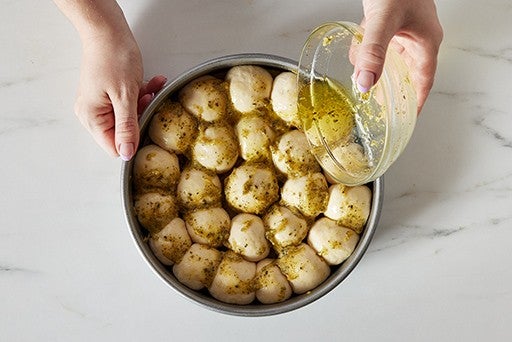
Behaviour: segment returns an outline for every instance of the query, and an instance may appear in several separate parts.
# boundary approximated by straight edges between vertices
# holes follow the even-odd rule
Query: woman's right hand
[[[432,87],[437,64],[437,56],[443,36],[443,32],[437,14],[435,5],[433,0],[363,0],[364,17],[362,25],[365,29],[363,40],[356,57],[355,72],[356,81],[360,90],[365,92],[376,83],[382,73],[386,52],[389,45],[393,46],[403,57],[411,72],[412,80],[416,90],[418,101],[418,113],[420,112]]]

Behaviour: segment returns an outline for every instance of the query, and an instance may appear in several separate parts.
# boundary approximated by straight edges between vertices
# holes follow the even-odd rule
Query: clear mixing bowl
[[[308,38],[304,46],[299,63],[298,78],[300,91],[299,100],[299,114],[305,131],[315,156],[326,172],[339,182],[348,185],[357,185],[370,182],[380,177],[401,154],[408,142],[413,132],[417,116],[417,100],[408,69],[401,57],[391,46],[388,50],[383,72],[378,82],[366,93],[361,93],[354,84],[353,78],[355,57],[362,42],[363,32],[362,28],[356,24],[348,22],[334,22],[323,24],[314,30]]]

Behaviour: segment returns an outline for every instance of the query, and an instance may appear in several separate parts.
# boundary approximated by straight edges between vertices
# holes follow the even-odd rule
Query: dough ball
[[[248,164],[246,163],[234,169],[230,175],[226,178],[225,185],[225,194],[227,202],[235,209],[242,212],[257,214],[261,214],[277,200],[279,196],[279,187],[277,179],[272,169],[265,165],[261,164]]]
[[[258,66],[242,65],[244,66],[236,66],[230,69],[226,75],[226,79],[229,83],[229,91],[231,100],[235,109],[242,113],[248,113],[266,105],[268,103],[271,91],[273,79],[269,72],[263,68]]]
[[[271,160],[270,147],[274,139],[275,134],[270,126],[262,117],[253,115],[255,116],[243,116],[236,125],[236,133],[240,147],[241,157],[246,160],[255,160],[253,161],[267,160]]]
[[[350,229],[342,226],[327,217],[323,217],[314,223],[309,232],[308,237],[308,244],[330,265],[336,265],[340,264],[350,256],[354,250],[359,240],[359,237],[357,233]]]
[[[178,209],[175,196],[157,193],[151,192],[153,193],[147,193],[136,197],[134,204],[134,209],[139,222],[142,226],[152,233],[157,233],[162,229],[178,215]]]
[[[227,94],[222,85],[222,80],[220,80],[211,76],[203,76],[192,81],[183,88],[179,94],[179,99],[184,108],[199,119],[209,122],[219,121],[225,118],[226,116]]]
[[[246,260],[239,255],[231,251],[226,251],[224,255],[209,289],[210,294],[215,298],[223,302],[235,304],[250,304],[255,298],[255,291],[254,280],[256,273],[256,264]]]
[[[345,226],[352,229],[358,233],[362,231],[368,219],[371,207],[372,193],[368,186],[364,185],[351,187],[340,184],[330,186],[329,191],[329,196],[327,208],[324,214],[329,218],[336,221]]]
[[[296,294],[301,294],[313,289],[322,283],[330,274],[330,268],[327,264],[309,245],[303,243],[298,246],[294,246],[288,247],[284,253],[277,259],[277,264],[281,271],[287,278]]]
[[[133,169],[134,185],[137,192],[145,192],[150,189],[161,189],[165,191],[170,191],[177,183],[180,175],[180,171],[178,157],[173,153],[165,150],[156,145],[151,144],[143,147],[138,151],[135,157]]]
[[[277,205],[274,205],[265,215],[263,219],[267,230],[266,233],[267,237],[278,251],[285,247],[292,245],[297,245],[301,243],[307,235],[309,228],[307,222],[301,214],[293,211],[286,207]]]
[[[213,247],[220,247],[228,236],[230,228],[230,218],[227,212],[222,208],[208,208],[204,209],[198,209],[190,212],[185,215],[186,228],[193,242],[204,244]]]
[[[228,240],[228,245],[231,250],[243,256],[246,260],[253,261],[258,261],[264,259],[269,254],[270,248],[269,244],[265,237],[265,228],[262,219],[257,215],[241,213],[232,218],[230,232]]]
[[[188,249],[192,244],[191,240],[186,228],[185,223],[182,219],[177,217],[168,224],[159,232],[151,235],[149,239],[149,246],[157,258],[165,265],[172,265],[179,262]]]
[[[234,165],[238,158],[239,146],[235,136],[233,133],[232,128],[225,126],[218,126],[214,125],[206,127],[200,131],[198,137],[195,142],[193,148],[193,160],[208,169],[216,172],[217,173],[222,173],[231,169]]]
[[[257,263],[256,272],[257,272],[256,279],[256,297],[262,304],[269,304],[282,302],[291,297],[293,292],[290,284],[273,259],[264,259]]]
[[[335,176],[333,176],[324,170],[323,174],[326,179],[329,185],[330,184],[339,184],[339,180],[338,182],[334,177]]]
[[[182,283],[191,289],[198,290],[210,286],[217,270],[217,268],[222,258],[222,253],[216,249],[208,246],[196,243],[191,246],[180,261],[173,266],[173,272],[176,278]]]
[[[271,94],[271,100],[273,111],[284,121],[290,125],[296,127],[301,127],[301,123],[298,114],[298,88],[297,75],[292,72],[283,72],[275,77]]]
[[[319,172],[315,172],[307,175],[296,178],[289,178],[283,185],[281,193],[282,202],[287,206],[296,208],[303,214],[308,217],[315,217],[322,213],[326,209],[328,197],[328,188],[327,183],[323,174]]]
[[[178,154],[183,154],[190,146],[195,136],[197,129],[197,123],[193,116],[184,110],[182,106],[178,103],[172,102],[168,102],[163,105],[154,115],[150,123],[148,134],[153,142],[166,150],[173,151]]]
[[[332,154],[337,162],[335,165],[330,154],[323,153],[320,158],[322,166],[326,169],[337,169],[340,167],[349,175],[353,177],[361,177],[369,173],[371,169],[369,163],[362,146],[356,143],[348,143],[336,147],[332,150]]]
[[[200,169],[191,167],[184,170],[181,175],[177,188],[177,196],[180,204],[186,209],[202,208],[212,206],[220,206],[222,195],[222,186],[219,178],[215,173]]]
[[[277,146],[272,147],[272,159],[277,169],[289,177],[298,176],[308,173],[320,171],[320,167],[312,153],[310,151],[310,146],[304,133],[298,130],[293,130],[284,134],[279,138]]]

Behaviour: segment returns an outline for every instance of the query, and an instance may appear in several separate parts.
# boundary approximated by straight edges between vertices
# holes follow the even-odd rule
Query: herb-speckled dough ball
[[[235,128],[240,147],[241,157],[245,160],[249,161],[250,160],[258,161],[263,160],[270,160],[271,158],[270,147],[274,139],[275,134],[269,124],[261,116],[251,115],[243,116],[238,122]]]
[[[198,118],[207,122],[214,122],[226,118],[227,94],[222,86],[221,82],[223,81],[211,76],[202,76],[192,81],[188,84],[180,91],[179,96],[180,101],[184,108]]]
[[[200,130],[198,137],[193,146],[193,160],[208,169],[216,172],[217,173],[222,173],[231,169],[237,161],[239,150],[239,146],[237,140],[231,127],[216,125],[212,125]]]
[[[256,264],[246,260],[239,255],[229,250],[224,254],[221,262],[218,267],[214,278],[209,290],[210,294],[217,299],[227,303],[238,304],[250,304],[255,298],[255,291],[254,280],[256,273]]]
[[[186,209],[204,208],[210,206],[220,206],[222,195],[222,186],[219,177],[213,172],[192,167],[191,167],[184,170],[181,174],[177,189],[177,196],[180,204]]]
[[[229,91],[231,100],[235,109],[242,113],[248,113],[266,105],[269,101],[273,79],[269,72],[263,68],[258,66],[242,65],[244,66],[236,66],[230,69],[226,75],[226,79],[229,83]]]
[[[282,302],[290,298],[293,292],[290,284],[273,259],[264,259],[257,263],[256,288],[256,297],[262,304],[269,304]]]
[[[265,237],[265,228],[262,219],[256,215],[243,213],[237,215],[232,219],[230,232],[228,240],[228,245],[231,250],[241,255],[246,259],[250,261],[258,261],[263,259],[269,254],[270,248],[269,243]]]
[[[290,125],[296,127],[300,127],[300,121],[298,115],[298,88],[297,75],[292,72],[283,72],[275,77],[271,94],[271,100],[273,111],[284,121]]]
[[[184,110],[182,106],[178,103],[172,102],[166,102],[155,114],[152,119],[148,130],[148,134],[154,143],[167,150],[180,154],[185,152],[190,146],[194,138],[195,133],[197,129],[197,122],[191,114]]]
[[[172,195],[156,193],[153,192],[140,195],[135,198],[134,209],[139,223],[145,228],[152,233],[157,233],[162,229],[178,215],[178,208],[175,197]]]
[[[295,178],[289,178],[284,184],[281,191],[281,195],[282,201],[286,206],[295,207],[303,214],[308,217],[316,217],[324,211],[327,205],[328,195],[327,196],[328,189],[327,182],[322,173],[318,172]]]
[[[161,189],[170,191],[178,181],[180,173],[180,170],[178,158],[174,153],[167,151],[156,145],[151,144],[143,147],[139,150],[135,156],[133,170],[134,182],[137,192],[143,192],[149,189]]]
[[[226,178],[225,185],[225,196],[227,201],[235,210],[246,213],[261,214],[273,203],[278,199],[279,193],[279,187],[277,178],[272,169],[263,164],[250,164],[246,163],[234,169],[230,175]]]
[[[218,266],[222,259],[222,253],[215,248],[200,244],[194,243],[188,250],[180,261],[173,266],[173,273],[179,281],[188,287],[195,290],[199,290],[210,286],[216,273]]]
[[[229,234],[231,220],[227,212],[223,208],[217,207],[219,208],[210,208],[198,209],[190,212],[185,215],[186,226],[189,234],[192,240],[197,243],[201,243],[213,247],[220,247]]]
[[[310,151],[310,146],[304,133],[298,130],[293,130],[284,134],[280,137],[276,146],[272,147],[272,159],[277,169],[281,172],[289,177],[298,176],[308,173],[320,171],[320,167],[312,153]]]
[[[172,265],[179,262],[188,249],[192,244],[192,242],[186,228],[185,223],[181,218],[177,217],[168,224],[159,232],[151,235],[149,239],[149,246],[157,258],[165,265]]]
[[[330,274],[330,268],[326,262],[319,256],[316,253],[309,245],[303,243],[298,246],[292,246],[287,248],[285,253],[282,254],[277,260],[277,264],[282,272],[287,278],[296,294],[301,294],[313,289],[322,283]]]
[[[326,217],[323,217],[314,223],[309,232],[308,237],[308,244],[330,265],[336,265],[340,264],[348,258],[352,254],[359,239],[359,235],[351,229],[345,227]]]
[[[334,184],[329,189],[329,196],[327,208],[324,214],[331,219],[340,222],[341,224],[354,230],[358,233],[362,231],[370,214],[372,193],[369,187],[365,185],[351,187],[340,184]]]
[[[278,205],[274,205],[265,215],[263,219],[267,230],[266,235],[276,249],[280,250],[285,247],[299,244],[307,235],[309,227],[304,217],[299,213],[293,211],[286,207]]]

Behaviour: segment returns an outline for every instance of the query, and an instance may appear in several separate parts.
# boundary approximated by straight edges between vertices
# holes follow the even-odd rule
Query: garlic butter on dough
[[[369,214],[372,191],[367,187],[347,187],[337,184],[328,176],[329,186],[303,132],[297,114],[297,92],[296,75],[291,72],[277,73],[258,66],[244,65],[229,69],[224,79],[208,75],[199,77],[185,85],[177,94],[173,94],[156,110],[148,128],[149,142],[137,152],[133,166],[134,209],[139,222],[148,232],[148,245],[162,264],[172,268],[172,272],[178,281],[193,290],[201,290],[222,302],[244,305],[257,301],[264,304],[283,302],[292,296],[306,293],[321,284],[331,274],[331,265],[338,265],[348,258],[356,246]],[[352,172],[364,172],[366,166],[358,146],[348,146],[335,151]]]

